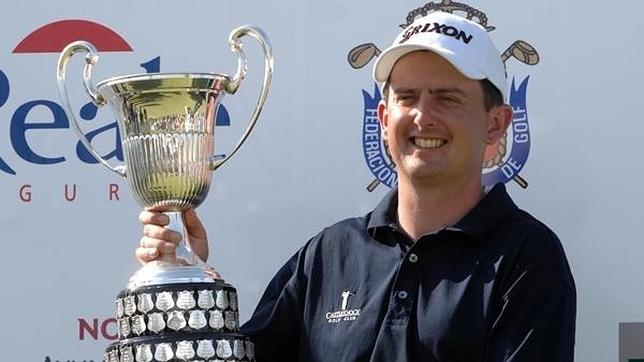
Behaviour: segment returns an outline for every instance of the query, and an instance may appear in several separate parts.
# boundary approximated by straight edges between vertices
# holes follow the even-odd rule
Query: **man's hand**
[[[181,233],[176,231],[165,228],[170,222],[169,217],[162,212],[150,209],[142,211],[139,215],[139,220],[143,225],[143,236],[140,241],[140,245],[136,250],[135,254],[138,260],[143,264],[163,258],[173,260],[175,257],[175,250],[181,241],[182,237]],[[208,246],[207,233],[193,208],[183,212],[183,221],[188,237],[188,243],[195,254],[204,261],[208,258]]]

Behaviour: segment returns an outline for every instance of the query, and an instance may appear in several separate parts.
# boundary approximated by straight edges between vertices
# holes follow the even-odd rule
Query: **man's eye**
[[[410,94],[402,94],[404,95],[399,95],[398,98],[399,101],[409,101],[414,99],[415,97],[414,95]]]
[[[461,102],[459,98],[451,96],[442,96],[438,98],[439,101],[446,104],[452,104],[456,105],[457,104],[461,104]]]

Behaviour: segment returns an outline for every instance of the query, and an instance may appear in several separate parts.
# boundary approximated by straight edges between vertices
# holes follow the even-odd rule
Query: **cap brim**
[[[442,57],[452,64],[458,71],[468,78],[476,80],[486,79],[485,74],[472,65],[466,60],[458,57],[452,52],[444,48],[424,45],[412,44],[404,44],[402,45],[396,45],[387,49],[377,58],[373,71],[373,78],[378,82],[385,82],[389,77],[391,72],[397,61],[405,55],[415,51],[430,51]]]

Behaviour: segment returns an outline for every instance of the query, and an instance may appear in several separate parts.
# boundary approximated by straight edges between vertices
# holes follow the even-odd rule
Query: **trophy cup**
[[[231,31],[229,38],[230,49],[237,57],[237,70],[234,76],[212,73],[170,73],[133,75],[111,78],[92,85],[92,70],[98,59],[96,48],[86,41],[74,41],[63,50],[58,61],[57,74],[58,87],[66,113],[81,142],[99,162],[117,174],[126,178],[140,206],[165,210],[173,221],[169,227],[183,232],[180,212],[200,205],[208,193],[212,172],[231,158],[245,141],[255,125],[265,101],[272,76],[273,57],[269,40],[261,29],[251,26],[243,26]],[[107,348],[104,359],[108,362],[227,361],[254,361],[254,346],[248,338],[239,333],[238,301],[235,288],[212,275],[212,269],[194,254],[184,236],[182,243],[177,249],[176,256],[146,264],[131,277],[125,289],[119,293],[116,300],[118,340]],[[113,167],[94,149],[81,130],[67,95],[65,73],[70,57],[79,52],[86,53],[83,80],[85,90],[96,106],[111,105],[117,117],[126,165]],[[261,93],[246,129],[238,142],[227,155],[214,155],[214,141],[216,110],[224,94],[235,94],[246,75],[247,65],[240,38],[248,35],[258,41],[264,51],[264,75]]]

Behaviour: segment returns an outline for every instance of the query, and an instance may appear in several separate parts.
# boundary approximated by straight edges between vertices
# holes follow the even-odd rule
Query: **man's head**
[[[506,89],[505,70],[499,54],[489,38],[485,29],[472,21],[447,13],[436,12],[417,20],[399,35],[391,46],[380,55],[374,67],[374,78],[380,82],[385,82],[384,101],[379,104],[378,112],[392,158],[398,169],[400,180],[425,179],[480,182],[485,145],[494,144],[502,137],[511,119],[511,109],[503,103]]]

